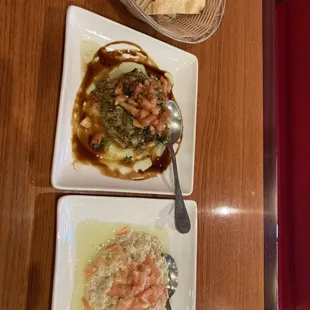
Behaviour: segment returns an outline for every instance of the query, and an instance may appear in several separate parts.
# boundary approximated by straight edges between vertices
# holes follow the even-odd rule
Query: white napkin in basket
[[[206,4],[206,0],[156,0],[150,4],[146,9],[145,12],[150,15],[165,14],[196,14],[200,13],[203,8],[204,8]],[[146,1],[144,0],[136,0],[136,3],[139,5]]]

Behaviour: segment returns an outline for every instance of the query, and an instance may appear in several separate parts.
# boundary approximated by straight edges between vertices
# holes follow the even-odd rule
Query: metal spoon
[[[184,234],[190,232],[191,225],[189,217],[185,206],[179,181],[177,166],[173,145],[175,143],[178,141],[182,133],[183,123],[181,114],[179,109],[175,102],[170,99],[167,105],[171,113],[171,119],[170,123],[171,137],[166,146],[167,146],[171,156],[173,167],[175,186],[175,224],[176,228],[180,233]]]
[[[175,292],[177,288],[178,284],[178,270],[177,265],[174,259],[171,255],[167,254],[163,254],[168,266],[168,277],[169,279],[167,287],[168,291],[169,298],[166,303],[166,309],[168,310],[172,310],[170,303],[170,299]]]

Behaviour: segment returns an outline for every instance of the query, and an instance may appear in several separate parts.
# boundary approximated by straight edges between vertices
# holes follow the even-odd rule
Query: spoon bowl
[[[170,118],[170,126],[171,134],[170,139],[168,142],[169,144],[173,144],[177,142],[180,138],[182,134],[183,130],[183,121],[181,113],[179,108],[175,102],[171,100],[169,100],[167,104],[168,109],[171,111]]]
[[[171,310],[170,299],[174,294],[178,286],[178,270],[177,265],[174,259],[171,255],[167,254],[163,254],[164,257],[168,266],[168,284],[167,286],[169,298],[166,303],[166,308],[167,310]]]

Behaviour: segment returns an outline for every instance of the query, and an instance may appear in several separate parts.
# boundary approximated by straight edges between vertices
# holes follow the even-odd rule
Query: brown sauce
[[[93,150],[89,145],[88,135],[78,132],[78,125],[83,117],[82,105],[88,98],[87,89],[94,83],[95,79],[105,80],[113,69],[125,62],[135,62],[144,66],[147,73],[152,74],[158,77],[165,75],[165,71],[159,69],[153,60],[143,51],[141,47],[133,43],[125,41],[120,41],[111,43],[100,48],[95,54],[92,61],[87,66],[86,72],[81,84],[80,88],[76,96],[72,118],[72,149],[75,160],[73,164],[78,163],[88,164],[93,166],[100,170],[102,174],[115,178],[135,180],[141,180],[154,177],[166,170],[171,161],[170,155],[167,147],[160,158],[154,160],[152,166],[144,172],[141,171],[137,172],[133,170],[133,163],[127,164],[122,161],[107,161],[103,162],[98,152]],[[120,50],[107,51],[108,46],[117,44],[128,44],[136,47],[137,50],[126,49]],[[120,167],[131,167],[130,172],[125,174],[121,173],[119,169],[114,169],[110,167],[116,164]],[[178,142],[178,152],[181,142],[182,136]],[[174,100],[172,92],[169,99]],[[123,55],[130,55],[131,57],[127,58]],[[98,61],[93,61],[99,59]]]

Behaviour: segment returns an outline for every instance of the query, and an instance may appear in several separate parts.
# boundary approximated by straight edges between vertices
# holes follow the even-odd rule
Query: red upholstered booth
[[[291,309],[304,310],[310,310],[310,0],[284,0],[276,3],[276,62],[277,68],[276,72],[277,90],[277,127],[278,187],[279,260],[279,310]]]

